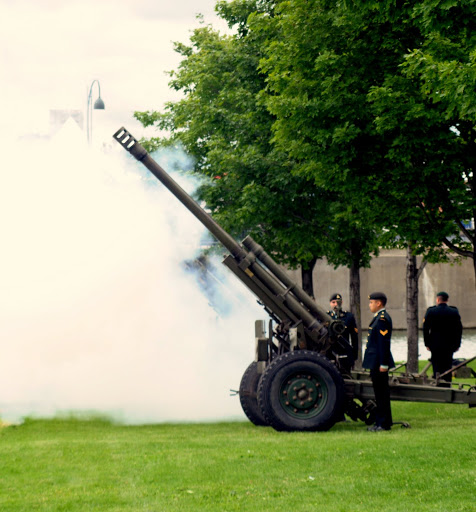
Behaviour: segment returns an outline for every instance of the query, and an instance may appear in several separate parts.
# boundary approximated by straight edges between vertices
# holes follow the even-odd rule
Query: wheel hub
[[[326,389],[315,375],[307,374],[296,374],[287,379],[282,386],[280,394],[280,400],[281,404],[288,414],[298,418],[306,418],[311,417],[319,413],[326,401],[327,395]]]

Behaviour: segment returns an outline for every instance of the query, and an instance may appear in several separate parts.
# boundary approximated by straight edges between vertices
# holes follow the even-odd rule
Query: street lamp
[[[88,144],[91,144],[92,136],[92,108],[96,109],[105,110],[105,104],[101,98],[100,91],[100,84],[98,80],[94,80],[91,84],[89,91],[87,102],[87,138]],[[98,97],[92,106],[92,90],[95,83],[97,83],[98,89]]]

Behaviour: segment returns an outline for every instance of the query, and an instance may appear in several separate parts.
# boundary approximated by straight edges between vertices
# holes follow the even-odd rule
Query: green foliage
[[[391,512],[418,510],[422,512],[470,512],[474,507],[474,448],[475,411],[463,406],[393,402],[394,419],[411,422],[412,429],[393,428],[391,432],[375,434],[367,432],[364,423],[340,423],[327,433],[279,433],[269,428],[256,427],[246,422],[202,424],[122,426],[100,421],[56,420],[28,420],[23,425],[0,428],[0,457],[2,461],[2,476],[0,480],[0,508],[2,512],[37,511],[140,511],[165,510],[169,512],[189,510],[224,511],[261,511],[265,510],[307,512],[311,510],[364,511],[375,509]],[[444,464],[432,463],[444,459]]]
[[[183,58],[178,70],[171,73],[171,87],[184,94],[183,99],[166,105],[164,112],[137,112],[136,117],[146,126],[154,125],[168,133],[167,137],[145,141],[147,148],[152,149],[158,146],[181,144],[195,160],[195,171],[208,177],[198,191],[198,198],[204,200],[215,219],[228,231],[237,236],[249,233],[264,245],[279,262],[294,266],[312,267],[316,259],[325,255],[336,265],[348,265],[356,259],[359,265],[368,265],[370,251],[359,246],[357,252],[350,249],[357,239],[370,240],[373,230],[367,228],[350,242],[342,237],[354,233],[360,220],[349,229],[348,206],[337,191],[330,191],[303,173],[295,174],[296,161],[285,147],[274,146],[272,128],[276,119],[260,96],[266,85],[265,75],[258,70],[266,39],[273,38],[273,34],[250,30],[248,19],[250,13],[261,14],[270,19],[274,14],[272,2],[240,1],[218,3],[217,10],[238,33],[231,35],[222,35],[207,26],[195,30],[188,45],[176,43],[175,49]]]
[[[366,224],[384,228],[387,234],[378,241],[384,245],[401,247],[410,244],[415,252],[434,262],[448,260],[448,252],[442,243],[461,256],[474,257],[475,233],[462,224],[474,218],[476,208],[474,166],[474,111],[476,103],[474,63],[476,38],[474,28],[475,2],[445,2],[433,0],[422,2],[336,2],[320,0],[289,0],[276,6],[277,16],[270,20],[263,15],[253,15],[251,25],[255,31],[280,33],[279,38],[268,41],[265,58],[261,60],[261,69],[268,75],[267,90],[261,93],[263,100],[277,119],[273,126],[275,143],[297,161],[295,171],[331,191],[340,191],[354,207],[348,220],[351,224],[356,210],[367,219]]]
[[[416,241],[416,252],[426,254],[430,261],[444,260],[448,255],[441,245],[441,241],[458,255],[475,258],[475,231],[462,225],[474,218],[476,207],[474,172],[475,164],[474,108],[476,103],[474,58],[476,49],[475,22],[476,7],[473,1],[452,1],[429,0],[422,2],[402,2],[402,9],[395,9],[392,2],[382,2],[378,5],[369,6],[366,2],[352,2],[358,9],[369,12],[403,27],[416,38],[407,48],[395,73],[387,75],[381,85],[372,87],[367,98],[374,116],[376,131],[388,140],[385,158],[388,165],[383,167],[385,179],[392,181],[392,175],[402,176],[396,195],[397,206],[391,217],[396,220],[394,231],[406,239]],[[413,222],[406,216],[405,209],[412,211]]]
[[[386,203],[386,190],[378,185],[375,177],[380,171],[383,140],[375,131],[372,114],[367,107],[368,88],[382,80],[388,70],[396,67],[405,42],[399,29],[394,32],[361,14],[341,9],[333,2],[292,0],[280,3],[277,9],[278,15],[271,20],[263,15],[255,15],[249,19],[252,28],[259,33],[269,31],[279,33],[280,37],[274,40],[268,39],[265,58],[261,60],[261,68],[268,76],[267,89],[261,93],[262,100],[277,119],[273,126],[275,144],[290,155],[296,163],[295,173],[338,195],[340,204],[335,225],[344,232],[339,237],[351,254],[346,257],[342,245],[338,250],[329,254],[331,262],[348,265],[359,252],[368,258],[357,257],[360,266],[367,266],[372,253],[376,253],[381,234],[382,200]]]

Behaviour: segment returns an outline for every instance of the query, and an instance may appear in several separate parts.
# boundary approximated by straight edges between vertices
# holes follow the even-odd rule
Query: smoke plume
[[[233,314],[222,317],[181,262],[196,257],[205,229],[160,183],[151,181],[119,145],[106,152],[93,151],[85,145],[82,136],[66,125],[52,140],[26,140],[11,144],[2,164],[0,175],[0,229],[2,240],[0,267],[0,418],[13,422],[27,415],[42,416],[88,411],[109,415],[126,423],[212,420],[244,417],[237,397],[229,397],[229,388],[237,389],[243,372],[253,358],[253,319],[266,317],[253,298],[233,276],[219,291],[221,300],[229,301]]]

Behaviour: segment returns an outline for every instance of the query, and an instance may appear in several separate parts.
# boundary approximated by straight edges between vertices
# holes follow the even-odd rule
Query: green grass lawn
[[[394,419],[411,422],[412,429],[394,427],[391,432],[369,433],[363,423],[339,423],[327,433],[278,433],[270,428],[256,427],[247,422],[134,426],[123,426],[99,419],[84,420],[76,419],[26,420],[22,425],[0,427],[0,511],[190,511],[199,510],[222,511],[359,511],[382,510],[396,512],[418,511],[471,512],[476,510],[476,475],[475,462],[476,410],[460,405],[442,405],[393,402]]]

